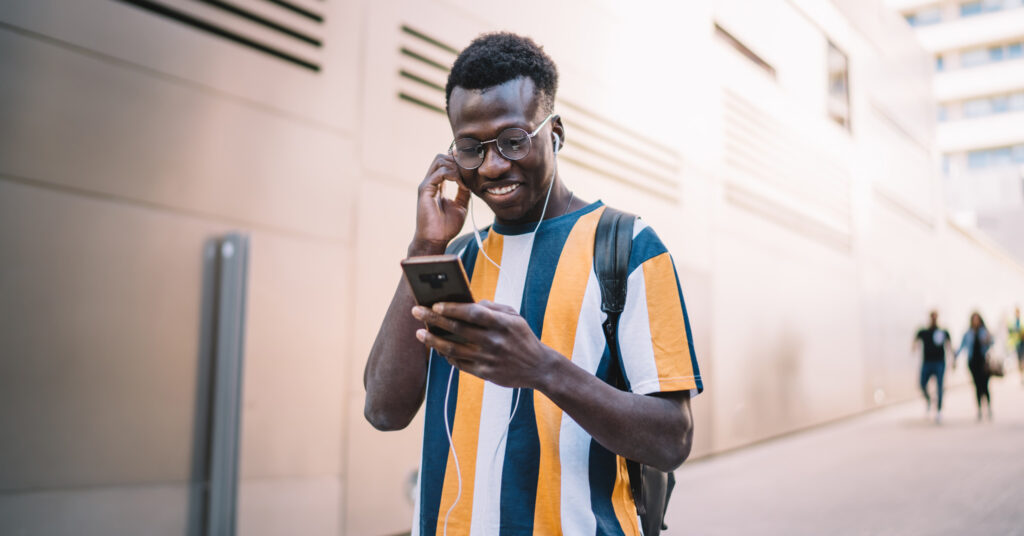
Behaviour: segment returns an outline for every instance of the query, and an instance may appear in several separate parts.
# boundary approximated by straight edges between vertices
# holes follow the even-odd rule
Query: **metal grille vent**
[[[645,191],[664,199],[677,200],[678,177],[681,167],[681,157],[675,150],[640,134],[599,114],[564,96],[557,99],[556,108],[567,128],[567,145],[559,154],[560,159],[591,172]],[[458,53],[458,49],[409,25],[401,25],[400,29],[397,96],[401,101],[445,115],[444,90],[448,72]]]
[[[850,178],[842,163],[803,139],[807,136],[797,134],[767,111],[732,91],[726,89],[723,93],[725,162],[730,172],[758,180],[799,199],[805,204],[823,207],[842,221],[848,221],[850,216]]]
[[[851,209],[850,178],[841,161],[830,155],[815,143],[806,141],[807,136],[796,132],[768,109],[751,102],[726,88],[723,92],[723,124],[724,162],[729,179],[726,190],[728,200],[746,209],[768,217],[788,228],[848,253],[851,243]]]
[[[320,57],[323,45],[323,26],[325,18],[322,12],[322,3],[311,0],[115,0],[232,42],[258,52],[314,72],[321,71]]]

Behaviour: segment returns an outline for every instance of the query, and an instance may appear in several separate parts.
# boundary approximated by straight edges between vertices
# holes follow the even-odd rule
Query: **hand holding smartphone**
[[[436,255],[407,258],[401,262],[404,274],[418,304],[428,308],[439,302],[474,303],[467,276],[460,258],[455,255]],[[465,343],[465,339],[443,329],[427,325],[429,332],[454,342]]]

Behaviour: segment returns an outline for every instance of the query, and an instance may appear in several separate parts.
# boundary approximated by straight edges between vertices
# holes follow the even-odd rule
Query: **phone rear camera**
[[[429,284],[432,289],[438,289],[442,287],[447,279],[447,274],[443,272],[420,274],[419,278],[421,282]]]

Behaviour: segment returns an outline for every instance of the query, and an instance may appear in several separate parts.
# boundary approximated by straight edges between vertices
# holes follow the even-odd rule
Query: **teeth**
[[[503,187],[500,187],[487,189],[487,192],[492,194],[501,195],[509,193],[513,191],[520,186],[517,184],[514,184]]]

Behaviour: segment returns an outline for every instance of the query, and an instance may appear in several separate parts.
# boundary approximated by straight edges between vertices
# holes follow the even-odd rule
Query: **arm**
[[[411,291],[405,281],[400,281],[373,345],[364,370],[364,386],[367,390],[363,416],[378,430],[396,430],[404,428],[414,417],[423,401],[429,354],[429,350],[416,340],[415,333],[423,325],[409,313],[416,304]],[[458,232],[464,223],[470,194],[458,181],[455,163],[449,155],[437,155],[419,189],[418,196],[416,233],[408,249],[408,256],[442,254],[447,244]],[[456,198],[452,200],[442,196],[442,184],[446,179],[460,184]]]
[[[560,355],[556,354],[557,359],[552,359],[551,368],[538,389],[574,419],[578,424],[607,449],[625,457],[668,472],[680,466],[687,459],[692,446],[693,428],[689,391],[681,391],[642,395],[616,389],[582,369]]]
[[[692,419],[689,403],[689,393],[685,391],[648,396],[618,390],[580,368],[538,340],[523,318],[510,308],[487,302],[474,304],[438,304],[432,309],[417,307],[414,314],[428,323],[456,333],[468,340],[469,344],[459,344],[435,336],[424,329],[417,330],[417,336],[424,344],[435,349],[457,368],[491,382],[508,387],[530,388],[542,393],[569,415],[596,440],[611,451],[630,459],[668,471],[678,467],[689,454],[692,442]]]

